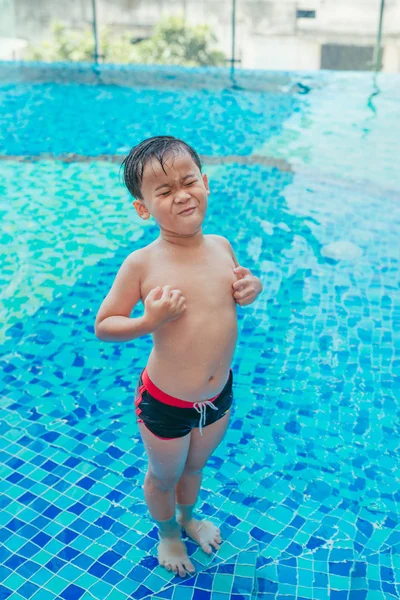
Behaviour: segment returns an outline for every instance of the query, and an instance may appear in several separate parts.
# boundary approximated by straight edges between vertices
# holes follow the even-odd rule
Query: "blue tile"
[[[66,563],[63,561],[55,557],[54,557],[44,565],[48,570],[54,572],[52,573],[57,573]]]
[[[141,585],[136,591],[131,594],[131,597],[135,600],[140,600],[143,598],[152,594],[152,592],[150,589],[143,585]]]
[[[110,569],[104,576],[103,578],[105,582],[109,583],[110,585],[115,586],[121,581],[125,579],[125,577],[112,569]]]
[[[61,509],[53,505],[52,505],[48,507],[48,509],[43,512],[43,516],[49,518],[49,519],[53,519],[57,517],[62,511]]]
[[[11,596],[12,592],[10,589],[5,586],[0,584],[0,598],[1,600],[5,600]]]
[[[68,562],[76,558],[80,553],[80,552],[68,546],[65,546],[57,555],[59,558]]]
[[[212,600],[211,592],[204,590],[199,589],[195,589],[194,591],[193,589],[192,599],[195,600]]]
[[[59,596],[65,600],[79,600],[85,592],[85,590],[73,584],[72,584],[66,588]]]
[[[135,581],[140,582],[144,581],[149,574],[148,570],[139,565],[138,565],[132,569],[128,575],[129,578]]]
[[[30,582],[27,582],[21,586],[18,590],[18,593],[25,598],[30,598],[39,590],[38,586]]]
[[[15,555],[10,556],[4,563],[5,566],[13,570],[16,570],[20,565],[25,563],[27,559],[17,554],[13,554]]]
[[[77,515],[80,515],[86,508],[82,503],[78,502],[71,506],[67,509],[67,510]]]
[[[104,575],[104,573],[110,568],[98,562],[95,562],[90,568],[87,572],[91,574],[97,577],[100,578]]]
[[[19,550],[20,555],[26,558],[29,558],[33,556],[38,553],[39,549],[35,544],[29,542],[26,544],[21,548]]]
[[[16,518],[14,518],[6,524],[6,527],[10,530],[14,532],[17,532],[25,526],[27,524],[22,521]]]

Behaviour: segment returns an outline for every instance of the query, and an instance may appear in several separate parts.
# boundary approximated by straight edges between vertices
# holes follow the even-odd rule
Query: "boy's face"
[[[195,235],[200,229],[206,213],[209,190],[207,176],[201,174],[199,169],[189,154],[183,153],[179,155],[167,157],[164,163],[164,171],[158,160],[149,161],[144,168],[141,188],[143,200],[137,200],[133,203],[137,212],[141,218],[147,219],[152,215],[162,231],[179,235],[188,236]]]

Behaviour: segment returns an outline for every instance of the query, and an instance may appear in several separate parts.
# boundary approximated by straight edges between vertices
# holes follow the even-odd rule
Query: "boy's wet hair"
[[[127,157],[123,161],[121,166],[124,170],[124,182],[132,196],[139,199],[143,199],[141,191],[141,187],[145,165],[154,158],[158,161],[165,173],[164,165],[166,157],[171,154],[175,156],[184,154],[188,154],[193,160],[201,172],[201,162],[197,153],[192,147],[182,140],[171,136],[154,136],[143,141],[132,149]]]

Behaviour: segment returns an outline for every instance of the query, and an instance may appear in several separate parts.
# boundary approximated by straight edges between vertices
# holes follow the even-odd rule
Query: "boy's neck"
[[[202,230],[199,231],[192,235],[185,236],[168,231],[162,230],[160,232],[159,241],[173,245],[185,248],[198,248],[203,245],[204,241],[204,236]]]

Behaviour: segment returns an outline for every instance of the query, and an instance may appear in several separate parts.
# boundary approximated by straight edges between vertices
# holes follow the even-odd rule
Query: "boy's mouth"
[[[180,215],[188,215],[193,213],[196,208],[197,207],[191,207],[187,209],[186,209],[183,211],[178,214]]]

